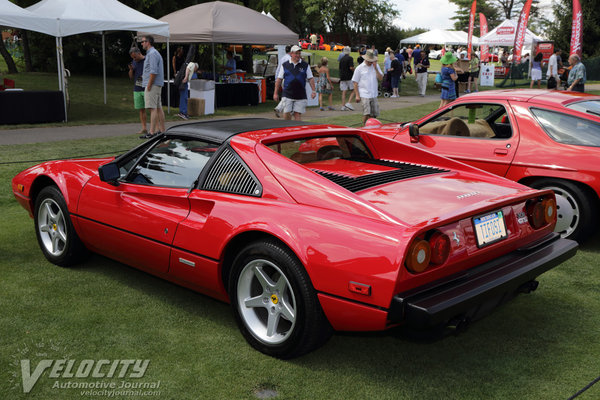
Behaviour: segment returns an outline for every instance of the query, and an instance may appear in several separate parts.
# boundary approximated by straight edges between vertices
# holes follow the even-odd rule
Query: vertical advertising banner
[[[486,18],[483,13],[479,13],[480,23],[480,37],[482,37],[488,33],[488,27]],[[487,45],[480,45],[480,59],[483,63],[488,61],[489,53],[489,46]]]
[[[474,0],[472,4],[469,16],[469,26],[468,35],[467,54],[467,58],[471,60],[472,46],[472,40],[474,27],[474,23],[476,6],[476,0]]]
[[[579,0],[573,0],[573,8],[572,29],[570,45],[570,55],[578,55],[581,59],[582,53],[582,45],[583,25],[583,21],[581,5]]]
[[[520,61],[526,33],[528,21],[532,0],[527,0],[521,12],[518,23],[515,38],[514,46],[513,63],[517,65]]]

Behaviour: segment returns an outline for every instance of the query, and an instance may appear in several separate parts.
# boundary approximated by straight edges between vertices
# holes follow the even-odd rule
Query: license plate
[[[503,239],[507,237],[507,234],[504,219],[502,211],[498,211],[482,216],[473,218],[477,242],[479,248]]]

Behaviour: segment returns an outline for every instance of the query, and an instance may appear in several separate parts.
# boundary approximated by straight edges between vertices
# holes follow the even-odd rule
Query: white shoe
[[[396,95],[392,95],[392,96],[389,97],[391,98],[397,98],[400,96]]]
[[[350,104],[352,103],[350,103],[349,102],[345,104],[345,107],[349,110],[350,110],[354,111],[354,107]]]

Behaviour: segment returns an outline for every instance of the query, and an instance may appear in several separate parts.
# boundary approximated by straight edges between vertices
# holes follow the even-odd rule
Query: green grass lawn
[[[150,363],[143,378],[125,380],[129,383],[161,383],[148,398],[165,399],[253,399],[260,390],[273,389],[281,399],[566,399],[600,375],[600,234],[590,239],[571,260],[541,276],[539,289],[532,294],[521,296],[472,326],[464,334],[436,340],[415,340],[400,330],[373,334],[337,334],[322,348],[297,360],[283,361],[265,356],[249,347],[237,329],[229,306],[97,255],[75,268],[59,268],[47,262],[37,245],[32,221],[11,195],[10,181],[15,174],[32,164],[20,161],[80,156],[87,154],[116,154],[139,143],[138,138],[118,137],[26,145],[0,146],[0,208],[5,221],[0,236],[0,397],[8,399],[84,399],[79,389],[52,388],[68,381],[83,382],[115,382],[119,385],[122,379],[53,378],[50,371],[44,372],[30,393],[24,395],[21,385],[20,359],[30,359],[32,371],[41,359],[51,359],[91,360],[149,359]],[[436,101],[428,105],[386,112],[382,117],[397,120],[414,119],[438,106]],[[600,384],[593,386],[579,399],[600,399]],[[343,116],[327,122],[352,124],[351,116]],[[141,398],[130,393],[117,398]]]

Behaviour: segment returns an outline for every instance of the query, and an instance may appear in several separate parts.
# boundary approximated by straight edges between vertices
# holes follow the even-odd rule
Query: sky
[[[419,0],[416,2],[413,0],[392,0],[392,2],[401,13],[400,17],[394,21],[394,24],[402,29],[422,28],[429,29],[437,29],[454,30],[454,20],[449,19],[454,16],[458,8],[455,4],[445,0]],[[539,7],[545,9],[547,18],[551,18],[551,4],[552,0],[539,0]],[[520,10],[514,14],[517,20]],[[494,28],[490,26],[490,30]]]

